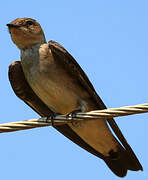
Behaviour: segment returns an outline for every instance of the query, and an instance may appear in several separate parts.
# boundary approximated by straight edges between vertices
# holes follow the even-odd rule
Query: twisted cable
[[[54,119],[54,124],[57,125],[61,125],[67,123],[71,123],[81,121],[86,121],[94,119],[98,120],[101,119],[108,119],[110,118],[124,116],[148,112],[148,103],[144,104],[142,104],[130,106],[126,106],[117,108],[110,108],[102,110],[98,110],[82,113],[78,113],[73,117],[65,115],[57,115]],[[12,122],[1,124],[0,125],[0,133],[4,133],[9,132],[23,130],[41,127],[47,126],[51,126],[52,124],[52,120],[51,122],[50,118],[42,117],[44,118],[26,120],[22,121]]]

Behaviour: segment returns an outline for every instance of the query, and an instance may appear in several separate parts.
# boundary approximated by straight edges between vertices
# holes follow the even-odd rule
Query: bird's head
[[[15,20],[8,24],[7,24],[9,31],[9,32],[11,35],[12,41],[16,44],[19,49],[25,49],[30,48],[34,45],[40,43],[44,43],[46,42],[44,34],[42,29],[39,23],[33,19],[31,18],[19,18]]]

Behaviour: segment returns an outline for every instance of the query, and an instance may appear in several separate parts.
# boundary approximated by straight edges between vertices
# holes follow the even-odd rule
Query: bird
[[[86,112],[99,109],[106,109],[105,105],[95,90],[92,84],[83,70],[74,58],[65,48],[55,41],[51,40],[47,43],[41,26],[35,19],[24,17],[26,18],[18,18],[7,24],[10,35],[13,42],[20,50],[20,61],[15,61],[10,64],[8,74],[10,83],[15,94],[42,117],[53,117],[57,114],[64,114],[73,115],[79,112]],[[93,120],[69,123],[62,125],[57,125],[53,123],[53,127],[79,146],[97,157],[101,158],[115,175],[122,177],[126,176],[128,170],[134,171],[143,170],[142,166],[132,149],[126,140],[114,119],[109,119]],[[113,135],[112,131],[115,133],[116,137]]]

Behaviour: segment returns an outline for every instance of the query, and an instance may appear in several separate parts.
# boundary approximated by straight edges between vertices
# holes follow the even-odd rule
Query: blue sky
[[[11,1],[6,0],[1,2],[0,12],[1,20],[0,26],[1,40],[1,58],[0,75],[1,91],[0,95],[1,103],[1,114],[0,123],[30,119],[39,117],[36,113],[16,97],[10,86],[7,73],[9,64],[15,60],[20,60],[19,51],[15,45],[11,42],[7,29],[6,24],[19,17],[32,17],[39,21],[45,32],[47,40],[55,40],[64,46],[75,58],[87,74],[92,82],[96,90],[108,107],[118,107],[126,105],[133,105],[143,103],[148,103],[148,85],[147,81],[148,71],[148,1],[144,0],[139,1],[135,0],[111,0],[106,0],[102,1],[98,0],[80,0],[70,1],[66,0],[58,1],[45,0],[39,1],[30,0],[20,1],[15,0]],[[59,179],[70,180],[81,179],[90,180],[107,179],[114,180],[119,179],[107,167],[103,161],[88,153],[73,143],[51,127],[29,130],[4,134],[0,134],[0,143],[1,141],[0,156],[1,161],[0,168],[1,179],[6,180],[14,179],[19,180],[34,179],[38,180],[45,179],[51,179],[55,180]],[[148,148],[147,136],[148,118],[148,114],[143,114],[116,118],[116,120],[123,133],[132,147],[143,166],[144,172],[129,172],[124,180],[138,179],[146,180],[148,177],[148,158],[147,154]]]

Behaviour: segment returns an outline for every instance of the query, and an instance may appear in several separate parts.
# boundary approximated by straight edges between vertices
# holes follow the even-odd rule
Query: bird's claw
[[[75,110],[71,112],[66,115],[66,118],[71,118],[72,119],[76,117],[77,113],[81,112],[80,108],[79,110]]]
[[[57,115],[60,115],[60,113],[54,113],[52,114],[48,116],[47,116],[46,121],[47,123],[50,119],[51,122],[51,125],[54,126],[54,120]]]

